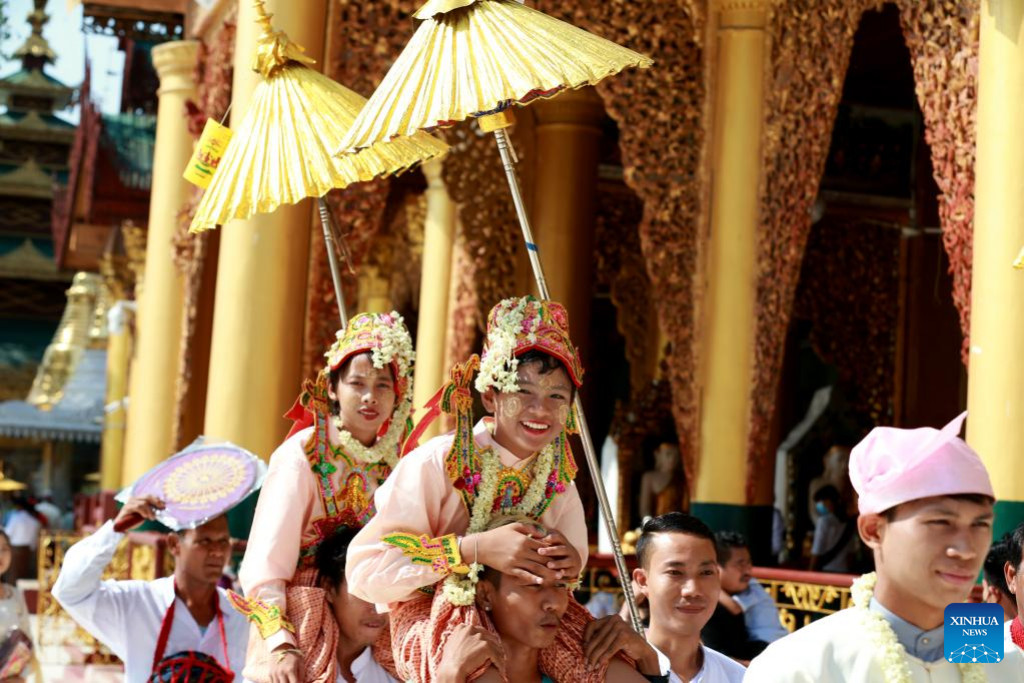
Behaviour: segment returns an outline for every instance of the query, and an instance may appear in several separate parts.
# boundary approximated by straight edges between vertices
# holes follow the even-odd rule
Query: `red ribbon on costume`
[[[426,431],[440,415],[442,411],[441,404],[447,385],[445,385],[429,400],[423,405],[427,412],[409,435],[404,444],[401,455],[404,456],[416,448],[419,444],[419,440]]]
[[[286,419],[292,420],[293,424],[286,437],[286,440],[298,432],[314,424],[314,414],[302,405],[302,395],[296,398],[293,406],[282,416]]]
[[[1024,651],[1024,624],[1022,624],[1020,614],[1011,622],[1010,631],[1012,641]]]

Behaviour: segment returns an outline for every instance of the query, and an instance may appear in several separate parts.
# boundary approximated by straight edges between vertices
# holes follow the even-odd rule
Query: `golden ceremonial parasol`
[[[222,158],[209,165],[216,168],[189,228],[191,232],[207,231],[234,219],[246,219],[257,213],[270,213],[285,204],[292,204],[310,196],[317,198],[342,324],[347,323],[330,212],[323,197],[329,190],[391,174],[446,153],[447,145],[425,132],[374,144],[358,156],[339,158],[332,154],[367,100],[308,66],[315,61],[305,55],[305,48],[290,41],[283,32],[274,30],[262,0],[256,0],[257,21],[262,29],[252,66],[263,78],[254,91],[248,110],[224,149]]]
[[[429,0],[414,16],[422,22],[338,147],[339,155],[361,157],[382,142],[449,125],[468,118],[477,118],[482,130],[494,133],[541,298],[551,299],[516,176],[513,152],[507,130],[514,121],[510,107],[557,95],[562,90],[592,85],[628,67],[651,67],[652,59],[526,6],[519,0]],[[612,512],[601,477],[578,391],[574,402],[586,458],[613,545],[616,563],[630,609],[634,628],[643,634]]]

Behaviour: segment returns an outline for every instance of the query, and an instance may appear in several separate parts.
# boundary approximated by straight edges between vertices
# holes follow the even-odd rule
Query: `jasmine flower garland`
[[[533,463],[529,467],[532,471],[531,480],[519,503],[511,506],[494,509],[498,489],[501,466],[500,458],[494,449],[489,448],[479,451],[481,464],[480,481],[476,486],[470,518],[466,536],[485,531],[495,513],[516,516],[533,516],[533,512],[543,501],[547,492],[547,485],[553,474],[557,448],[557,440],[542,449]],[[469,574],[451,574],[445,579],[442,590],[445,597],[451,604],[465,606],[473,604],[475,597],[475,588],[482,565],[475,562],[470,565]],[[487,430],[493,434],[494,425],[486,422]]]
[[[879,656],[885,683],[912,683],[913,679],[906,657],[905,651],[888,621],[880,614],[868,609],[877,583],[877,574],[873,572],[857,578],[852,585],[851,592],[854,608],[858,611],[863,627],[874,650]],[[988,678],[981,664],[957,664],[960,671],[963,683],[985,683]]]

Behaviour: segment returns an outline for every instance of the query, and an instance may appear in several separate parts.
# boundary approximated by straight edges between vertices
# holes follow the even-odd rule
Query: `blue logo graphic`
[[[944,650],[947,661],[955,663],[996,663],[1002,661],[1004,653],[1003,610],[1000,605],[988,603],[955,603],[947,606],[944,615]]]

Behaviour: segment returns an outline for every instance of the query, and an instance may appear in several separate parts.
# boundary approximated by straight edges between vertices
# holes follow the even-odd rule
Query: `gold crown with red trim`
[[[481,358],[480,369],[475,385],[481,393],[491,386],[503,392],[518,391],[517,380],[518,357],[531,350],[539,350],[552,356],[562,363],[575,386],[579,387],[582,382],[583,372],[578,350],[572,343],[569,334],[568,314],[563,306],[556,302],[528,296],[506,299],[495,305],[489,313],[486,338]]]

